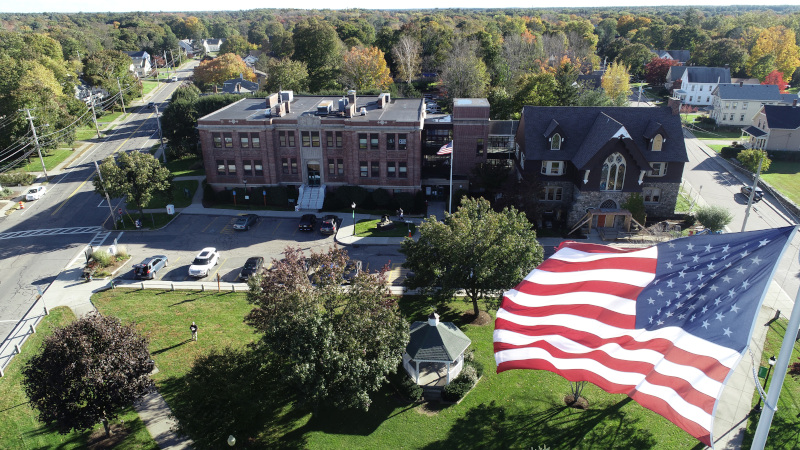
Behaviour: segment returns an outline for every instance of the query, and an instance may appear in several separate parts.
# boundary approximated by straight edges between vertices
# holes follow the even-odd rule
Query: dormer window
[[[654,151],[661,151],[664,140],[661,134],[657,134],[652,140],[651,145],[651,150]]]
[[[550,149],[553,150],[560,150],[562,141],[560,134],[556,133],[551,137],[550,142]]]

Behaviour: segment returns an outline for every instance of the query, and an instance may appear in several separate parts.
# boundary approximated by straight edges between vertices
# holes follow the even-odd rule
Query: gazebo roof
[[[413,360],[436,361],[455,361],[464,351],[470,345],[471,341],[460,329],[451,322],[438,322],[438,315],[433,313],[428,321],[417,321],[411,324],[410,331],[410,339],[405,351]]]

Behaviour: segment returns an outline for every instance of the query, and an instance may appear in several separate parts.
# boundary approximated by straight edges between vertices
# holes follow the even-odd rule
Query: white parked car
[[[208,248],[204,248],[195,258],[189,268],[188,274],[192,277],[200,278],[208,276],[210,271],[218,262],[220,256],[215,248],[210,247]]]
[[[40,199],[46,192],[46,186],[38,186],[33,188],[32,188],[26,193],[25,198],[26,201],[31,201]]]

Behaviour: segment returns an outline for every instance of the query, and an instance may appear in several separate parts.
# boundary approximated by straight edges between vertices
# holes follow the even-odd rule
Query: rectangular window
[[[692,85],[692,86],[691,90],[694,91],[696,87],[696,85]]]
[[[740,121],[744,121],[745,119],[745,114],[741,114],[740,117]]]
[[[252,175],[252,162],[249,160],[243,160],[243,174],[246,175]]]
[[[690,96],[689,98],[689,102],[692,102],[693,100],[693,96]]]
[[[279,131],[279,146],[282,147],[286,147],[287,145],[286,131],[281,131],[280,133]]]
[[[730,108],[730,102],[728,101],[726,102],[725,103],[725,108],[728,109]]]
[[[233,142],[232,133],[223,133],[224,143],[225,148],[232,148],[233,146]]]
[[[667,162],[650,162],[652,168],[650,172],[649,171],[649,176],[660,177],[665,175],[667,170]]]
[[[251,146],[254,148],[260,148],[260,135],[257,133],[251,133],[250,137],[251,141]]]
[[[387,134],[386,137],[387,146],[387,150],[396,150],[396,135],[394,134]]]
[[[339,131],[336,131],[335,133],[336,143],[336,147],[339,148],[343,147],[343,132]]]
[[[334,147],[334,136],[332,131],[326,131],[326,148],[330,148]]]
[[[643,190],[644,203],[659,203],[660,199],[661,189],[652,187],[644,187]]]
[[[216,160],[217,170],[217,174],[220,175],[226,175],[225,164],[223,160]]]
[[[235,175],[237,171],[235,161],[233,160],[227,160],[228,175]]]
[[[737,109],[738,103],[739,102],[733,102],[732,107],[732,109]]]
[[[249,148],[249,135],[247,134],[241,134],[239,135],[240,139],[240,147],[243,148]]]
[[[704,86],[702,85],[700,85],[700,87],[699,91],[703,91]]]
[[[369,173],[368,172],[368,166],[366,161],[361,161],[360,164],[360,176],[363,177],[368,177]]]
[[[264,172],[263,173],[263,168],[262,161],[260,160],[254,160],[254,165],[255,175],[258,176],[263,176]]]
[[[380,167],[379,162],[372,162],[370,163],[371,169],[371,177],[374,178],[379,178],[380,176],[379,169]]]
[[[542,161],[541,173],[545,175],[559,175],[563,174],[564,170],[564,166],[563,161]]]
[[[743,102],[742,105],[742,109],[745,110],[746,110],[748,106],[748,102]]]
[[[476,150],[476,154],[477,156],[481,156],[483,155],[484,147],[484,140],[483,138],[479,138],[478,140],[477,138]]]
[[[298,166],[297,159],[293,158],[291,160],[291,173],[293,174],[297,174],[298,172]]]
[[[212,133],[213,147],[216,148],[222,148],[222,141],[221,134],[219,133]]]
[[[398,134],[398,150],[406,150],[407,148],[407,134],[402,133],[404,134]]]
[[[320,135],[319,131],[312,131],[311,134],[311,146],[314,147],[319,148],[320,146]]]
[[[388,162],[387,165],[387,177],[391,178],[395,178],[396,176],[396,164],[393,162]]]
[[[301,131],[301,137],[302,147],[310,147],[311,145],[311,135],[309,131]]]
[[[359,144],[359,149],[363,150],[367,149],[367,139],[368,135],[365,133],[360,133],[358,134]]]
[[[723,114],[723,121],[727,120],[727,114]]]
[[[370,136],[370,148],[371,150],[375,150],[379,149],[379,134],[375,133],[371,133]]]
[[[295,139],[295,132],[293,131],[289,131],[287,132],[288,146],[290,147],[294,147],[296,146]]]
[[[337,171],[338,175],[344,175],[344,168],[343,159],[337,159]]]
[[[328,173],[331,175],[335,175],[335,164],[334,159],[328,159]]]
[[[282,173],[285,174],[289,174],[289,168],[288,159],[286,158],[282,158]]]
[[[546,186],[540,195],[540,200],[545,201],[562,201],[562,194],[563,190],[561,187],[551,186]]]
[[[407,163],[405,162],[399,162],[398,165],[399,178],[407,178]]]

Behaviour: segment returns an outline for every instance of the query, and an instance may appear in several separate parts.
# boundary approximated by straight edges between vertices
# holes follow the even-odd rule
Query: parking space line
[[[216,269],[213,274],[209,274],[213,282],[216,278],[216,274],[221,270],[225,263],[226,261],[227,263],[228,258],[225,258],[216,268]]]
[[[218,217],[214,217],[210,223],[201,231],[202,233],[206,232],[207,229],[216,221]]]
[[[229,220],[229,222],[220,230],[220,234],[234,234],[235,232],[236,231],[232,228],[233,224],[237,221],[236,217],[234,217]]]
[[[283,220],[284,219],[278,219],[276,223],[275,229],[273,230],[272,235],[274,236],[278,229],[278,228]]]

